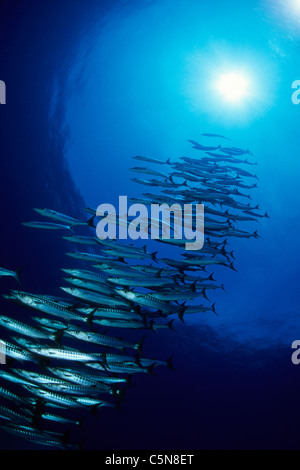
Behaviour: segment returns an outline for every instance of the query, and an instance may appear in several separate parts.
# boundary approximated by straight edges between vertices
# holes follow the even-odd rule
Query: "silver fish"
[[[73,230],[71,226],[69,225],[60,224],[43,222],[35,221],[31,221],[27,222],[23,222],[22,225],[32,228],[44,229],[53,230]]]
[[[7,268],[1,267],[0,268],[0,277],[12,277],[16,279],[19,284],[21,284],[20,278],[20,274],[22,269],[22,267],[17,268],[15,271],[6,269]]]
[[[65,215],[53,210],[45,208],[34,208],[35,211],[41,215],[52,219],[57,220],[70,226],[88,225],[94,227],[93,222],[94,217],[93,217],[87,221],[82,221],[76,218],[75,218]]]

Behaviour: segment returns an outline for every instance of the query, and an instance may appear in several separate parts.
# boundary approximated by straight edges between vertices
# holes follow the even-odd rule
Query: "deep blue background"
[[[92,416],[86,424],[85,445],[87,449],[299,449],[298,405],[299,369],[291,363],[291,342],[299,337],[299,210],[299,108],[291,103],[291,83],[300,77],[299,36],[294,22],[278,12],[267,2],[220,2],[173,1],[143,2],[91,1],[25,2],[1,2],[0,25],[1,56],[0,77],[7,84],[7,105],[1,107],[1,265],[13,268],[23,265],[23,289],[58,295],[61,282],[60,267],[72,264],[63,254],[71,248],[58,233],[40,232],[23,227],[20,222],[34,218],[32,207],[48,207],[83,218],[82,208],[106,202],[115,203],[119,195],[140,193],[130,180],[131,156],[137,154],[176,160],[182,155],[195,156],[186,139],[200,140],[201,132],[225,133],[237,145],[251,148],[258,161],[259,188],[254,195],[263,210],[267,209],[272,219],[263,219],[257,228],[262,239],[231,241],[236,257],[237,273],[224,269],[215,270],[228,291],[215,294],[218,317],[206,315],[188,318],[185,326],[176,321],[177,332],[160,332],[148,338],[145,352],[153,357],[166,358],[174,352],[176,372],[160,369],[157,377],[136,377],[120,413],[106,409],[97,422]],[[218,99],[207,92],[206,85],[219,71],[218,65],[245,63],[256,78],[256,96],[246,109],[231,111]],[[25,449],[38,447],[0,432],[1,449]],[[1,301],[1,312],[24,317],[28,312]],[[14,280],[1,280],[2,293],[15,287]]]

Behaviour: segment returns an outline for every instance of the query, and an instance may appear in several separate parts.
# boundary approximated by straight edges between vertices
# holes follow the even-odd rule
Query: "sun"
[[[250,80],[246,74],[239,72],[229,72],[221,74],[216,80],[215,83],[215,88],[219,94],[225,101],[230,102],[234,104],[239,104],[243,102],[248,97],[250,93],[250,89],[251,85]]]

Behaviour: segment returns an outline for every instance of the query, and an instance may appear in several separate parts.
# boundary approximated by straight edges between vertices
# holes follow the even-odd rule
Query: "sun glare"
[[[216,89],[223,99],[234,104],[242,104],[249,95],[250,93],[250,80],[245,74],[237,72],[229,72],[221,75],[216,79],[215,84]]]

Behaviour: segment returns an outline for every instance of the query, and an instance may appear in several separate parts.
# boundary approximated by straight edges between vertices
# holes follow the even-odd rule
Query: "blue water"
[[[0,18],[2,54],[0,78],[7,85],[7,104],[1,107],[1,199],[2,203],[1,264],[13,268],[23,265],[23,289],[60,295],[60,268],[71,262],[64,254],[71,247],[58,234],[31,230],[21,225],[21,221],[33,219],[32,207],[47,207],[81,217],[85,206],[95,207],[102,203],[116,204],[119,195],[136,196],[145,190],[130,181],[133,154],[177,161],[180,156],[198,156],[186,139],[200,140],[203,132],[221,133],[230,138],[233,145],[251,149],[258,163],[259,188],[253,192],[254,201],[272,218],[260,220],[256,227],[261,239],[230,240],[238,273],[221,267],[214,271],[227,290],[213,294],[219,316],[200,314],[187,317],[185,325],[175,320],[176,333],[160,331],[148,338],[145,352],[164,359],[174,352],[176,372],[160,369],[157,377],[137,377],[124,402],[121,413],[105,410],[98,421],[91,417],[86,424],[85,447],[91,449],[299,449],[298,410],[299,368],[291,363],[291,343],[300,336],[298,272],[300,259],[299,250],[299,119],[300,107],[292,104],[292,82],[300,78],[299,34],[300,18],[288,6],[289,2],[255,0],[251,2],[178,0],[142,1],[96,1],[84,2],[63,0],[58,8],[49,0],[34,3],[26,1],[16,7],[4,1]],[[225,70],[243,69],[253,80],[253,88],[246,104],[232,108],[213,88],[213,84]],[[27,449],[39,447],[0,432],[1,449]],[[23,317],[28,313],[1,300],[1,311]],[[2,293],[16,287],[13,280],[1,280]]]

